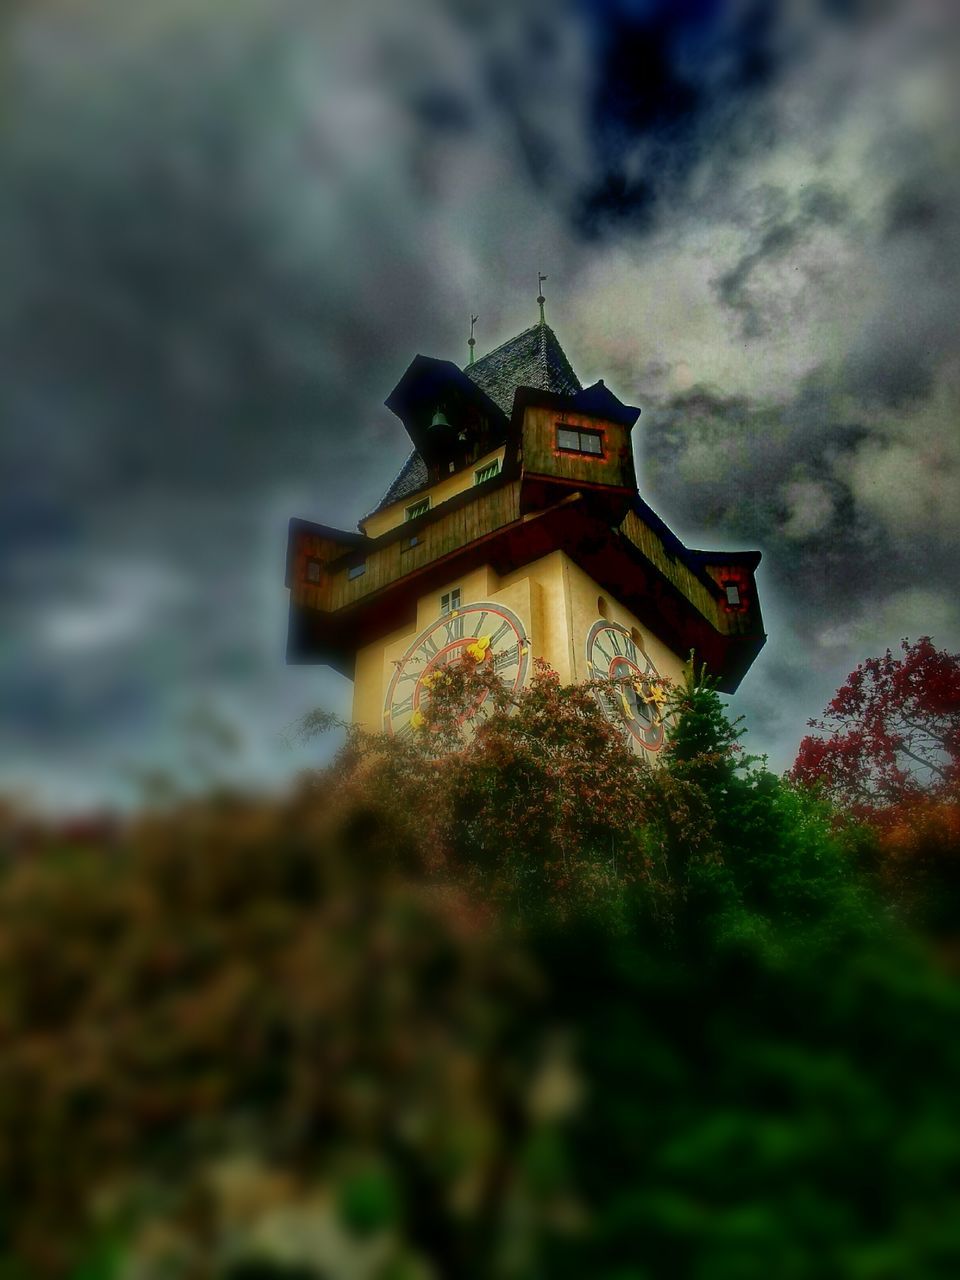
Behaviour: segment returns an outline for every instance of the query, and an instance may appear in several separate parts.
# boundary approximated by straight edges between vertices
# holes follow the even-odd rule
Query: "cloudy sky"
[[[535,321],[536,269],[548,272],[548,317],[583,381],[599,378],[644,411],[636,434],[642,493],[690,545],[763,549],[759,578],[770,641],[733,702],[775,769],[788,766],[806,725],[858,659],[923,633],[960,649],[957,563],[960,540],[960,169],[957,97],[960,25],[949,0],[750,3],[498,0],[313,0],[19,0],[0,15],[0,602],[0,787],[62,809],[131,797],[142,774],[179,768],[228,770],[271,786],[318,753],[287,744],[287,726],[318,703],[347,711],[350,686],[326,670],[284,666],[286,517],[294,513],[348,528],[377,501],[406,454],[405,434],[381,403],[416,352],[464,361],[470,310],[477,312],[480,353]],[[216,730],[224,722],[239,730],[241,744],[227,761]]]

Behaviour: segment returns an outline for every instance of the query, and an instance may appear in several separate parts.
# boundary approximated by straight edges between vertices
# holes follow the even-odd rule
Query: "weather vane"
[[[469,352],[469,364],[474,364],[474,349],[476,342],[474,335],[474,327],[479,318],[478,315],[471,314],[470,329],[470,335],[468,340]]]
[[[544,309],[545,298],[542,291],[542,284],[549,277],[538,270],[538,296],[537,300],[540,308],[540,323],[545,324]]]

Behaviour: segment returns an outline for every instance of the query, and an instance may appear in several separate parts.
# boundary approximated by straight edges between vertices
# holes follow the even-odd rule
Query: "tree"
[[[809,722],[820,733],[803,738],[791,775],[796,782],[817,789],[837,807],[842,816],[863,824],[860,852],[886,896],[937,941],[953,967],[959,966],[957,925],[960,900],[960,655],[936,649],[928,636],[913,643],[902,641],[903,658],[887,653],[861,663],[842,686],[820,719]]]
[[[215,793],[96,832],[22,828],[0,822],[0,1254],[2,1280],[158,1280],[317,1280],[321,1277],[600,1280],[686,1276],[715,1280],[850,1276],[931,1280],[960,1271],[955,1188],[960,1178],[960,990],[871,899],[823,800],[749,761],[710,684],[692,679],[677,691],[670,749],[655,769],[627,753],[590,694],[541,667],[515,703],[500,697],[493,670],[477,663],[443,677],[414,737],[353,734],[339,761],[275,800]]]
[[[710,820],[698,789],[655,769],[624,746],[623,738],[601,713],[596,694],[609,691],[608,680],[563,686],[554,670],[538,658],[528,685],[515,696],[507,692],[491,664],[467,659],[436,671],[420,711],[418,730],[402,739],[354,732],[340,764],[344,785],[392,797],[409,839],[427,850],[435,869],[464,877],[490,902],[527,918],[545,910],[563,915],[573,904],[607,903],[635,883],[642,883],[664,909],[679,886],[666,830],[679,835],[690,848]]]
[[[880,821],[897,806],[924,798],[948,799],[955,797],[960,781],[960,655],[936,649],[928,636],[913,642],[902,640],[903,658],[896,658],[889,649],[883,656],[866,660],[852,672],[820,717],[808,722],[819,733],[803,738],[790,776],[799,783],[818,784],[831,799],[858,816]]]

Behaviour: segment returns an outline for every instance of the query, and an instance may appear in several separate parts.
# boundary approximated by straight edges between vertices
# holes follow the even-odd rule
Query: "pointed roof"
[[[405,497],[411,496],[428,485],[429,479],[428,469],[420,453],[415,448],[407,458],[400,472],[374,509],[378,511],[388,505]]]
[[[463,372],[483,390],[509,416],[512,412],[514,393],[519,385],[566,395],[572,395],[581,390],[581,384],[553,331],[548,325],[537,323],[464,368]]]
[[[512,412],[515,392],[521,386],[570,397],[582,391],[582,386],[552,329],[544,323],[537,323],[465,367],[462,371],[509,419]],[[413,495],[428,484],[428,469],[419,451],[414,448],[395,479],[370,515],[392,503]],[[406,384],[423,366],[428,372],[434,369],[461,377],[461,372],[454,364],[417,356],[386,403],[395,412],[402,412]]]

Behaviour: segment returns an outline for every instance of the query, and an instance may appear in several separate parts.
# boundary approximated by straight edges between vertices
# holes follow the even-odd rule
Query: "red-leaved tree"
[[[937,649],[928,636],[913,642],[902,640],[903,657],[897,657],[888,649],[883,656],[866,660],[853,671],[825,710],[822,718],[807,722],[819,733],[802,739],[791,777],[803,783],[819,783],[835,802],[858,816],[877,821],[906,802],[952,799],[960,785],[960,655]]]
[[[954,963],[960,965],[960,935],[956,932],[960,894],[960,655],[937,649],[929,637],[902,642],[902,658],[890,653],[862,662],[838,691],[821,718],[808,723],[820,733],[804,737],[791,773],[794,781],[819,786],[844,814],[868,823],[875,830],[875,871],[884,890],[932,933],[948,941],[956,951]]]

